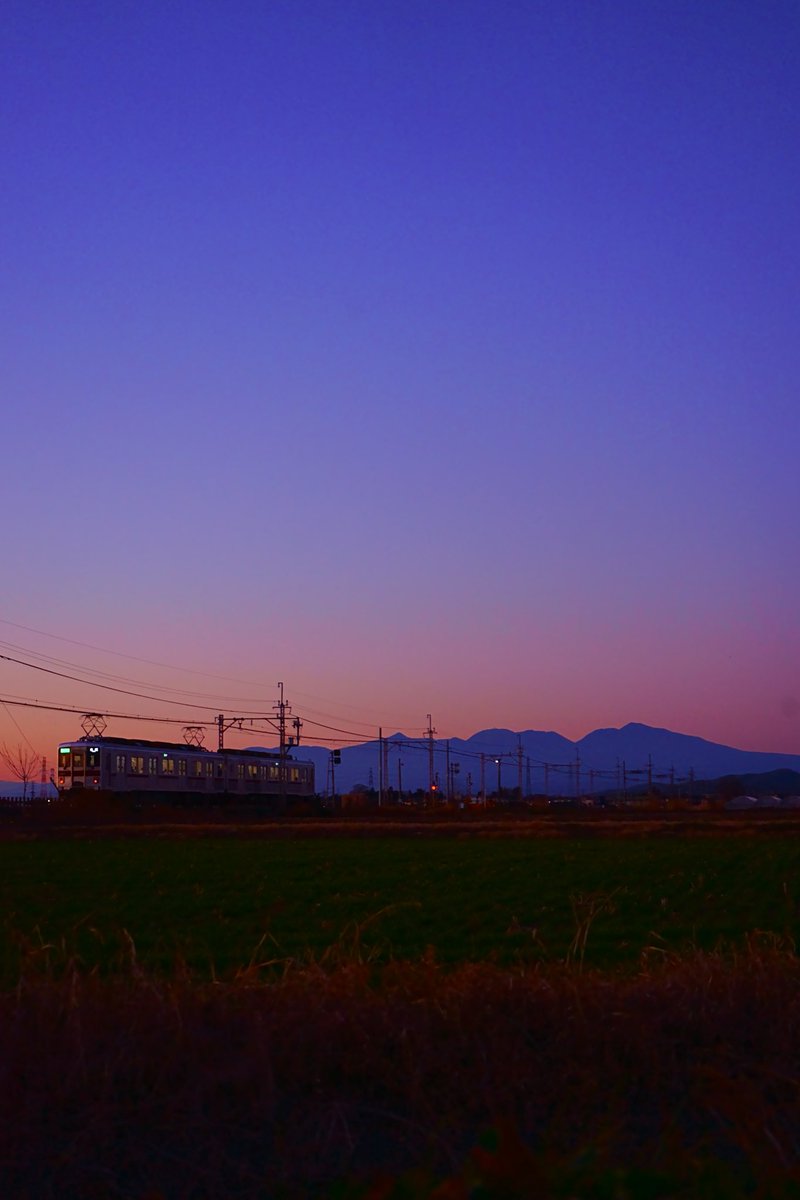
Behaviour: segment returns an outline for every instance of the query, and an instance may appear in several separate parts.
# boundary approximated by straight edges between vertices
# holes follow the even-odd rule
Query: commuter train
[[[260,750],[209,750],[195,745],[101,736],[87,736],[74,741],[61,743],[58,748],[57,786],[61,794],[82,789],[124,794],[128,799],[161,802],[205,804],[255,803],[280,810],[283,801],[314,796],[315,787],[314,763]]]

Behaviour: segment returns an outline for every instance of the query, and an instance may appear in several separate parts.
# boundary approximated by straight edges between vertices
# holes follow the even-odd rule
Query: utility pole
[[[526,793],[529,798],[532,794],[531,767],[531,761],[529,755],[526,759]]]
[[[452,791],[452,779],[450,765],[450,739],[446,739],[446,777],[447,781],[446,788],[446,801],[449,806],[452,802],[453,798]]]
[[[501,800],[501,768],[502,758],[498,756],[495,760],[497,767],[497,791],[498,805]]]
[[[429,778],[429,803],[433,804],[435,795],[434,756],[434,735],[436,731],[432,726],[432,718],[430,713],[427,714],[428,726],[427,730],[428,748]]]
[[[544,764],[544,793],[546,797],[549,797],[549,776],[550,764],[546,762]]]
[[[222,751],[224,748],[224,715],[219,713],[217,718],[218,734],[218,751]]]
[[[519,737],[517,751],[517,794],[518,802],[522,804],[523,796],[523,751],[521,739]]]
[[[382,731],[382,726],[379,729],[379,780],[378,803],[378,807],[381,807],[383,799],[384,783],[384,745]]]
[[[285,757],[287,740],[286,729],[286,723],[287,707],[284,697],[284,683],[279,681],[278,686],[280,690],[280,697],[279,701],[273,704],[273,709],[278,711],[280,754],[282,760]]]
[[[389,752],[390,744],[388,738],[383,740],[383,764],[384,794],[384,798],[388,803],[388,795],[390,788],[389,765]]]
[[[286,721],[288,707],[284,698],[284,683],[279,680],[280,697],[279,701],[273,704],[273,709],[277,710],[279,726],[279,778],[281,801],[281,808],[285,811],[287,800],[287,744]]]
[[[623,800],[627,805],[627,775],[626,762],[623,758],[622,763],[622,770],[623,792]]]
[[[402,799],[402,759],[398,753],[397,767],[398,771],[398,796],[401,801]]]

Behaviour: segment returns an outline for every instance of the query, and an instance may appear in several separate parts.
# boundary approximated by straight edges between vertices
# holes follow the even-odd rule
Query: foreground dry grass
[[[800,963],[790,948],[752,941],[735,957],[705,955],[646,964],[634,975],[582,973],[577,965],[513,971],[482,963],[445,971],[432,961],[375,967],[359,961],[357,944],[318,964],[288,966],[280,980],[264,983],[255,963],[227,984],[200,984],[179,973],[165,981],[139,971],[133,949],[125,970],[103,979],[68,966],[57,976],[30,964],[15,990],[0,996],[0,1193],[17,1197],[110,1197],[437,1196],[441,1199],[472,1196],[800,1196]],[[497,1145],[479,1147],[487,1130]]]

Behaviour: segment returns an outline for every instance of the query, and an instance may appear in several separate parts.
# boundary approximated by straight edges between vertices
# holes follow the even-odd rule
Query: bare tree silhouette
[[[16,779],[23,783],[23,798],[27,798],[27,788],[28,782],[33,780],[41,760],[36,753],[20,744],[14,749],[3,743],[0,747],[0,758]]]

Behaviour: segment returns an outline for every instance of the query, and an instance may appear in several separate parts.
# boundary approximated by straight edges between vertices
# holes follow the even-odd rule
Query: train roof
[[[281,757],[278,751],[224,748],[220,750],[190,744],[106,736],[91,737],[89,735],[60,743],[60,745],[100,745],[109,747],[118,746],[138,747],[157,750],[209,754],[242,757],[268,758],[277,760]],[[289,761],[300,761],[287,754],[285,758]]]

